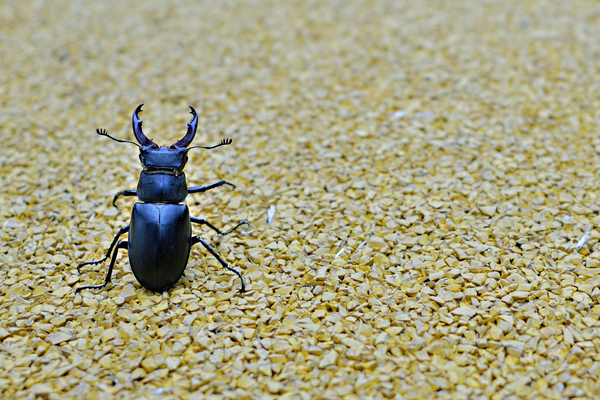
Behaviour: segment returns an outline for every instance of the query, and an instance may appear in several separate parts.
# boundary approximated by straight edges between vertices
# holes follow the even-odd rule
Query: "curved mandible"
[[[192,106],[188,106],[191,110],[190,112],[193,116],[191,121],[187,124],[188,128],[186,133],[184,137],[171,146],[177,148],[184,148],[188,146],[193,140],[195,136],[198,124],[198,116],[195,110]]]
[[[142,146],[147,146],[156,147],[158,146],[145,136],[142,130],[142,125],[143,121],[139,117],[138,113],[142,111],[142,106],[145,104],[140,104],[136,109],[133,114],[132,120],[132,124],[135,137]]]

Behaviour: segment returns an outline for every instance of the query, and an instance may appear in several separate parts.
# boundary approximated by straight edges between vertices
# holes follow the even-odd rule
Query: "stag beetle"
[[[219,262],[223,267],[235,273],[241,280],[241,292],[245,292],[245,285],[241,274],[226,263],[207,242],[197,236],[192,236],[191,223],[205,225],[221,235],[229,234],[243,224],[250,225],[245,221],[240,223],[228,232],[223,232],[202,218],[190,217],[187,204],[180,204],[188,194],[203,192],[225,185],[236,186],[228,182],[221,181],[208,185],[188,188],[183,170],[188,158],[187,152],[193,148],[211,149],[231,144],[232,139],[225,139],[215,146],[196,146],[188,148],[196,133],[198,122],[198,116],[194,108],[190,106],[192,117],[184,137],[169,147],[157,145],[142,132],[142,121],[139,116],[143,103],[134,110],[132,121],[134,134],[139,144],[126,140],[117,139],[107,134],[106,130],[98,129],[96,133],[116,141],[130,143],[139,146],[142,169],[136,190],[126,190],[118,192],[113,199],[114,207],[119,196],[136,196],[141,201],[134,204],[129,225],[121,228],[115,237],[103,259],[79,264],[77,268],[80,273],[83,266],[102,263],[112,256],[105,282],[101,285],[78,287],[76,293],[84,289],[101,289],[109,283],[119,249],[127,249],[132,270],[136,278],[145,288],[157,292],[165,291],[175,285],[185,270],[192,245],[200,242]],[[129,232],[129,241],[118,241],[119,237]]]

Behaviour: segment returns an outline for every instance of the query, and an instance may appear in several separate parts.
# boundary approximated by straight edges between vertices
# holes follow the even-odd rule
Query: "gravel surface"
[[[600,395],[600,233],[598,229],[600,149],[600,3],[593,1],[176,1],[5,1],[0,4],[0,389],[1,398],[344,399],[494,399],[591,398]],[[233,268],[243,273],[248,292],[238,295],[240,280],[200,247],[194,246],[186,271],[176,286],[161,295],[142,288],[131,272],[126,250],[118,257],[112,281],[105,289],[74,292],[77,287],[102,283],[108,264],[75,270],[79,263],[102,258],[117,231],[128,223],[134,198],[120,199],[118,210],[110,204],[116,191],[135,188],[140,171],[137,148],[96,135],[97,127],[118,138],[132,140],[131,113],[142,102],[145,135],[166,146],[184,136],[190,104],[200,113],[196,145],[213,145],[230,136],[232,145],[213,150],[191,149],[186,172],[189,187],[227,179],[238,188],[222,187],[186,198],[192,213],[225,230],[246,219],[251,225],[225,237],[194,227]]]

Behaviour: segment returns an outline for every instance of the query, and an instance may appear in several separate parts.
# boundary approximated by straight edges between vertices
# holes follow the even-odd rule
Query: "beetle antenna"
[[[188,150],[190,150],[196,148],[209,149],[213,149],[222,146],[226,145],[230,145],[232,143],[232,139],[228,138],[224,138],[219,144],[212,146],[194,146],[189,148]]]
[[[118,142],[129,143],[136,145],[139,149],[140,146],[137,144],[131,141],[119,139],[113,137],[109,135],[105,129],[97,129],[96,131],[98,135],[105,136],[113,140]]]

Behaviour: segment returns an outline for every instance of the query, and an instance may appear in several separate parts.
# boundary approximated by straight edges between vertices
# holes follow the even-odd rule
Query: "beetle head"
[[[161,171],[174,173],[175,175],[179,175],[183,170],[188,159],[187,153],[188,149],[184,148],[174,149],[170,147],[161,146],[154,147],[140,146],[140,159],[144,171],[151,172]]]
[[[194,138],[197,129],[198,121],[198,117],[194,108],[190,106],[192,117],[185,136],[170,146],[159,146],[150,139],[145,136],[142,130],[142,121],[138,115],[142,110],[143,103],[136,108],[134,113],[132,122],[134,134],[140,145],[140,159],[144,171],[151,172],[160,171],[173,173],[177,175],[182,172],[188,159],[187,152],[187,148]]]

